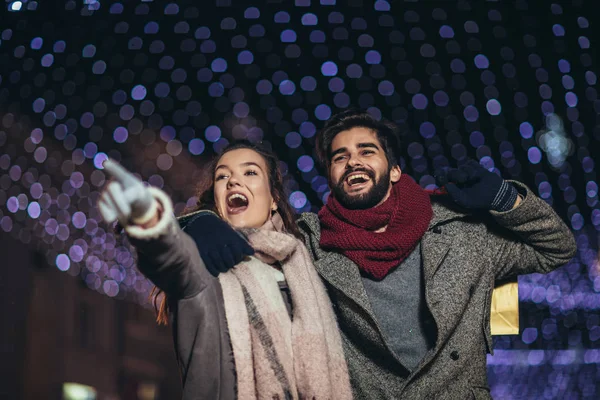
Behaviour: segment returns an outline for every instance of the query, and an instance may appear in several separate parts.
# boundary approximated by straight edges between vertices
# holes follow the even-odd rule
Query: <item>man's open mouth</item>
[[[369,181],[370,179],[369,175],[365,173],[355,173],[357,174],[352,174],[346,178],[346,182],[349,187],[359,186]]]
[[[227,199],[228,212],[231,214],[236,214],[245,211],[248,207],[249,202],[247,197],[240,193],[234,193],[229,195]]]

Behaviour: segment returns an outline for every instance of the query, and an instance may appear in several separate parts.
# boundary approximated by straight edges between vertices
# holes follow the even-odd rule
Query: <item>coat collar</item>
[[[433,216],[430,222],[429,230],[438,225],[441,225],[456,219],[460,219],[468,216],[471,214],[466,210],[462,209],[457,206],[446,196],[436,196],[431,199],[433,212]]]
[[[359,267],[351,260],[340,253],[322,250],[319,245],[321,232],[319,219],[317,214],[313,213],[303,213],[300,217],[297,222],[302,231],[307,234],[313,254],[315,268],[323,279],[357,304],[370,315],[374,315],[362,282]]]

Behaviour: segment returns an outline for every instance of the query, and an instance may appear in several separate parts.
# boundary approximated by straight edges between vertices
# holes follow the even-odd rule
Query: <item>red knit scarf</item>
[[[428,228],[433,213],[429,195],[412,178],[403,174],[398,182],[393,185],[389,198],[382,204],[374,208],[363,210],[351,210],[344,208],[332,195],[318,214],[321,225],[321,233],[320,244],[321,248],[340,252],[357,264],[364,273],[378,280],[383,279],[391,269],[397,267],[412,251]],[[387,225],[386,231],[379,233],[374,232]]]

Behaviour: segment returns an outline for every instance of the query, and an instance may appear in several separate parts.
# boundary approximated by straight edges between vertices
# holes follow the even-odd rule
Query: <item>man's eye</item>
[[[333,162],[337,162],[342,160],[346,157],[344,156],[337,156],[339,157],[334,157]]]
[[[364,155],[373,154],[374,154],[374,151],[372,150],[364,150],[363,153]]]

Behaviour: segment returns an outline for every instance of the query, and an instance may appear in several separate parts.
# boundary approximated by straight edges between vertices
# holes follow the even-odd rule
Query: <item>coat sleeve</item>
[[[211,282],[215,279],[206,269],[192,238],[182,230],[173,215],[173,210],[171,201],[163,191],[153,188],[152,192],[155,198],[161,203],[163,210],[160,220],[154,227],[146,229],[136,226],[128,226],[126,230],[131,243],[135,246],[138,254],[138,269],[150,280],[174,300],[193,297],[199,293]]]
[[[566,264],[574,257],[577,249],[575,239],[569,228],[547,203],[538,197],[522,183],[510,181],[524,198],[520,205],[513,209],[505,212],[490,212],[496,221],[505,231],[496,237],[494,262],[496,279],[502,279],[517,275],[533,273],[547,273]]]

